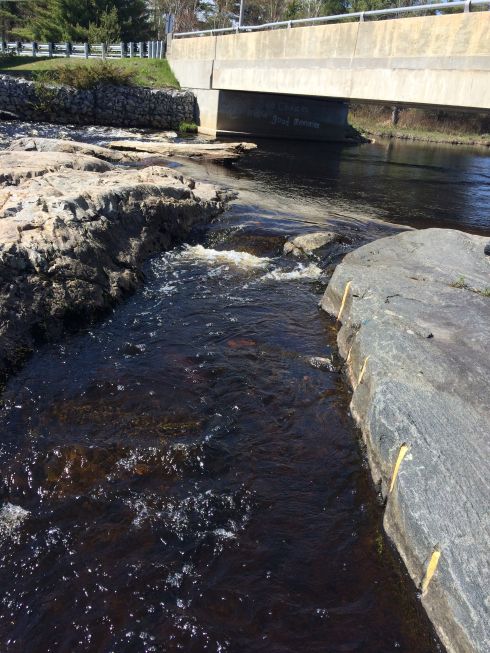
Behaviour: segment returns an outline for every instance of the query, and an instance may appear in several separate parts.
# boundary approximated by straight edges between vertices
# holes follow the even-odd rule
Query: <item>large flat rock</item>
[[[450,230],[430,229],[407,232],[375,241],[347,255],[335,271],[323,299],[322,308],[337,316],[347,283],[352,282],[341,318],[338,342],[341,355],[347,360],[346,370],[354,388],[351,409],[363,433],[373,477],[387,497],[390,478],[402,443],[410,446],[401,466],[393,491],[387,498],[384,526],[397,547],[415,583],[420,586],[435,546],[442,552],[437,569],[421,600],[449,652],[490,651],[490,620],[489,609],[490,489],[488,465],[490,454],[490,257],[483,253],[488,239]],[[364,366],[362,382],[357,383]]]

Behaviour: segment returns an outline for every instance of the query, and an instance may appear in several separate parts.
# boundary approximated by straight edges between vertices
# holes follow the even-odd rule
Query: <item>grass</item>
[[[198,125],[192,122],[181,122],[179,126],[179,130],[177,130],[181,133],[194,134],[198,132]]]
[[[465,279],[462,275],[450,284],[451,287],[456,288],[464,289],[469,287],[466,283]]]
[[[75,58],[51,58],[14,56],[0,59],[0,73],[14,75],[31,79],[40,78],[63,83],[71,83],[78,88],[88,88],[97,83],[105,82],[114,83],[123,83],[152,88],[180,87],[166,60],[130,58],[132,59],[112,59],[104,61],[93,59],[88,60]]]
[[[460,276],[454,281],[450,285],[451,288],[465,289],[469,290],[484,297],[490,297],[490,287],[486,287],[482,289],[475,288],[468,285],[465,280],[464,276]]]

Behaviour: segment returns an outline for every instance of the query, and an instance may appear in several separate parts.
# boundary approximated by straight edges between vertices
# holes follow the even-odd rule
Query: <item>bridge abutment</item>
[[[348,105],[342,101],[282,94],[275,94],[222,90],[193,89],[197,99],[196,114],[196,121],[201,132],[214,136],[233,134],[237,135],[322,141],[346,141],[351,131],[347,123]]]

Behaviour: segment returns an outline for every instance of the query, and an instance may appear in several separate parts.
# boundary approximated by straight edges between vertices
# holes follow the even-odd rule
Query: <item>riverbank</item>
[[[22,362],[38,342],[57,338],[65,328],[93,321],[131,292],[142,281],[141,265],[150,254],[169,248],[189,234],[192,229],[207,222],[223,210],[223,196],[213,185],[197,183],[161,165],[143,167],[145,155],[125,154],[82,144],[59,151],[46,145],[47,151],[39,151],[32,140],[20,144],[19,149],[0,152],[0,208],[2,220],[0,226],[0,379],[3,383],[10,372]],[[109,161],[126,164],[119,167]],[[130,167],[139,162],[140,168]]]
[[[387,504],[383,525],[399,551],[414,582],[421,592],[421,600],[449,653],[486,652],[490,647],[490,631],[486,604],[489,588],[487,559],[490,530],[487,510],[490,500],[488,473],[490,419],[488,343],[490,339],[490,256],[488,239],[451,230],[428,229],[381,239],[348,254],[334,272],[322,302],[322,308],[339,319],[338,345],[353,392],[350,411],[362,430],[372,474]]]
[[[134,85],[111,82],[108,76],[103,83],[94,82],[93,86],[78,88],[48,80],[31,81],[24,78],[6,74],[0,74],[0,112],[3,118],[26,120],[47,121],[60,124],[101,125],[178,130],[183,123],[190,123],[194,122],[195,106],[195,98],[192,92],[169,88],[150,88]]]
[[[33,81],[37,78],[45,79],[58,76],[67,77],[67,70],[73,79],[85,69],[96,73],[101,61],[97,59],[67,58],[28,57],[14,55],[0,57],[0,73],[18,77]],[[108,70],[118,69],[129,75],[132,85],[149,88],[172,88],[179,89],[180,87],[166,59],[151,59],[134,57],[111,60],[105,60],[104,64]]]
[[[353,104],[350,108],[349,115],[349,123],[366,138],[378,137],[386,139],[397,139],[438,144],[464,145],[485,148],[490,147],[490,117],[483,113],[470,114],[414,109],[398,109],[395,116],[396,124],[393,123],[393,108],[388,106],[366,105]]]

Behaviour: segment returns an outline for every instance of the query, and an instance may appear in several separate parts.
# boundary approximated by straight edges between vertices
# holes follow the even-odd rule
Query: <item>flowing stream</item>
[[[348,413],[349,395],[335,352],[335,322],[317,309],[330,270],[281,255],[285,237],[321,228],[328,216],[359,220],[366,216],[418,226],[450,226],[490,235],[490,159],[473,151],[394,144],[346,147],[294,143],[262,142],[259,150],[232,169],[189,163],[180,166],[183,173],[220,183],[240,193],[223,216],[180,248],[156,256],[145,266],[146,284],[103,322],[40,349],[6,387],[0,412],[0,650],[5,653],[152,652],[383,652],[432,653],[442,650],[400,560],[382,532],[382,506],[364,460],[360,438]],[[75,130],[37,124],[38,134],[103,142],[114,137],[115,129]],[[11,123],[0,130],[3,143],[32,131],[33,125]]]

